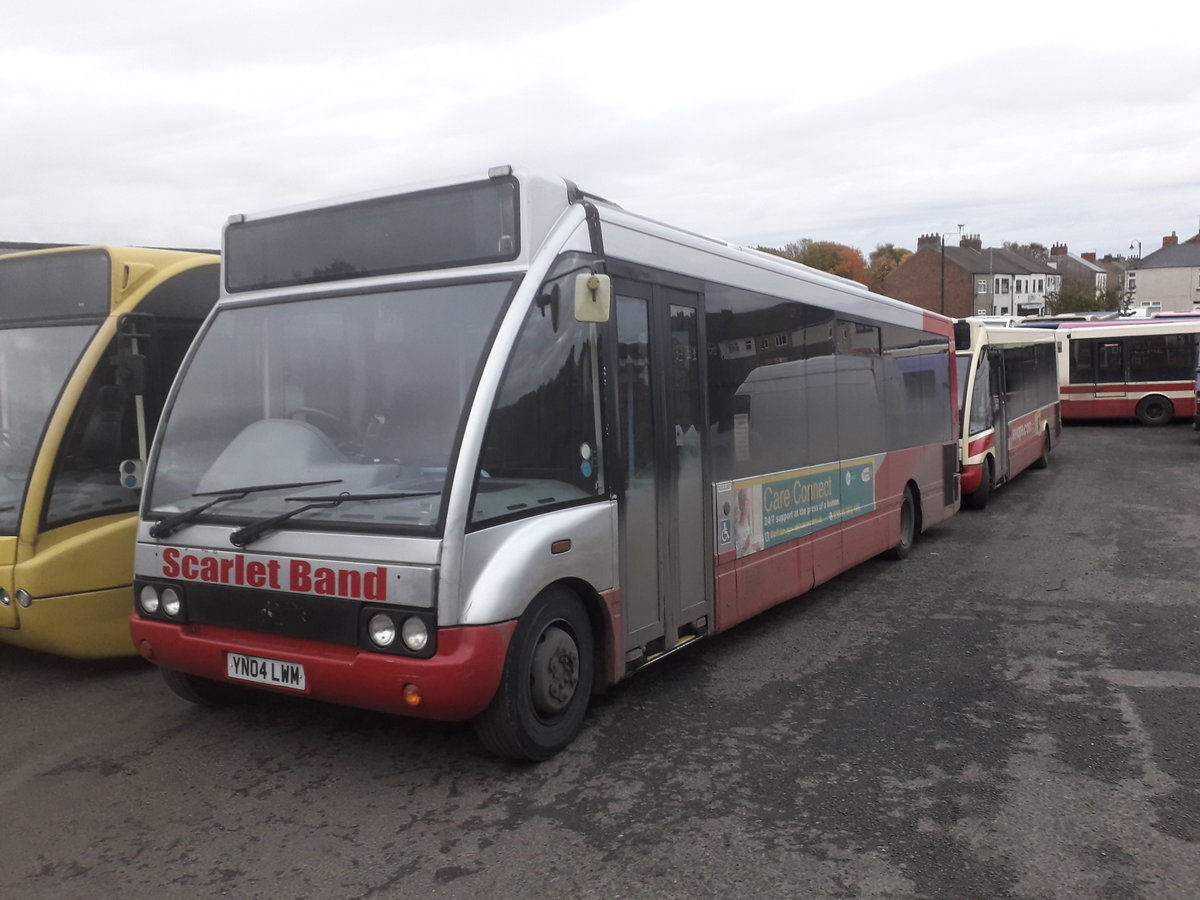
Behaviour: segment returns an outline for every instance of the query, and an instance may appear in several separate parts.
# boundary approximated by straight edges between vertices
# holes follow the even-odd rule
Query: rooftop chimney
[[[919,237],[917,245],[917,251],[928,248],[935,250],[940,250],[941,244],[941,236],[936,233],[931,234],[924,234]]]
[[[1170,246],[1174,246],[1178,244],[1178,238],[1174,230],[1171,235],[1163,237],[1163,248]]]
[[[1096,263],[1097,259],[1097,255],[1094,251],[1092,252],[1085,252],[1081,253],[1081,257],[1085,260],[1092,263]]]
[[[981,238],[979,234],[963,235],[960,240],[959,247],[971,249],[981,252],[982,248]]]
[[[1050,250],[1050,256],[1065,256],[1068,252],[1068,248],[1066,244],[1053,244]]]

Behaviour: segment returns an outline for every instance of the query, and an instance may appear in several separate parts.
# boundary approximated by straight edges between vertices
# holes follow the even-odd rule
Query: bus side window
[[[1073,384],[1092,383],[1096,381],[1093,351],[1094,340],[1087,340],[1072,337],[1068,342],[1069,354],[1069,382]]]
[[[121,486],[118,467],[121,460],[138,457],[138,444],[133,395],[118,386],[116,367],[114,363],[115,347],[111,346],[92,374],[69,424],[58,452],[44,511],[43,527],[52,528],[90,517],[136,510],[140,494]]]
[[[573,296],[574,271],[545,285],[526,317],[491,412],[477,475],[477,500],[471,521],[477,522],[535,510],[540,506],[603,495],[603,468],[599,453],[597,325],[578,322],[560,298]]]

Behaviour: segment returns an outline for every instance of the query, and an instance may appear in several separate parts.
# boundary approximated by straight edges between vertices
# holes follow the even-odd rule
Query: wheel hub
[[[543,632],[534,653],[531,675],[531,691],[534,708],[542,715],[554,715],[566,708],[574,696],[578,684],[580,672],[578,647],[570,634],[557,626],[550,626]]]

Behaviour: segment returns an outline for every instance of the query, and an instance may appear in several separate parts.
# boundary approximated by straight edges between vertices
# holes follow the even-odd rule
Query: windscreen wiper
[[[313,509],[324,509],[337,507],[346,502],[351,502],[406,498],[439,495],[440,491],[409,491],[382,493],[369,493],[357,494],[346,492],[337,495],[284,498],[288,502],[303,502],[305,505],[238,529],[230,535],[230,541],[233,546],[243,548],[280,524],[296,516]]]
[[[192,497],[214,496],[214,499],[192,508],[163,518],[151,526],[149,533],[152,538],[161,538],[169,535],[197,517],[210,508],[220,503],[243,499],[251,493],[273,490],[290,489],[312,486],[340,483],[342,479],[270,484],[234,488],[218,491],[195,492]]]

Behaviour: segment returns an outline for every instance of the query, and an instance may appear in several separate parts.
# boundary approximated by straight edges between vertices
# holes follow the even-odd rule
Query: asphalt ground
[[[984,512],[966,511],[925,535],[905,562],[873,561],[728,633],[702,642],[627,681],[594,703],[580,739],[558,757],[536,767],[497,761],[479,748],[468,726],[416,722],[265,694],[222,711],[194,708],[171,694],[143,661],[77,662],[0,647],[0,898],[340,897],[501,898],[1195,898],[1200,896],[1200,586],[1199,435],[1186,425],[1155,428],[1114,424],[1068,427],[1046,470],[1026,472],[997,492]]]

